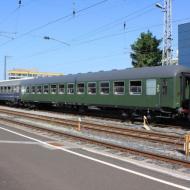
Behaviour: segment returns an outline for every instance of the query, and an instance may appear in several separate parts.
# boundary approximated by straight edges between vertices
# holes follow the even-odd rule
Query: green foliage
[[[141,33],[139,38],[131,46],[132,51],[130,54],[130,55],[132,59],[132,65],[135,67],[156,66],[161,65],[162,53],[162,52],[159,48],[160,44],[162,40],[160,39],[156,39],[156,37],[149,31],[146,33]]]

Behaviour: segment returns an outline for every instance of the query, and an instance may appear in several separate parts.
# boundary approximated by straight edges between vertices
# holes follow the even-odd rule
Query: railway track
[[[97,124],[83,121],[80,124],[81,129],[91,130],[99,132],[101,132],[109,134],[117,135],[139,139],[158,143],[163,144],[175,145],[179,148],[183,148],[184,140],[183,136],[177,136],[166,134],[151,131],[147,131],[128,128],[114,127],[115,126]],[[10,110],[0,109],[0,113],[4,113],[5,114],[28,118],[31,119],[50,123],[54,125],[60,125],[66,127],[70,127],[77,128],[79,123],[75,120],[70,120],[61,118],[46,116],[43,115],[29,114],[25,112],[21,112],[15,111]]]
[[[109,133],[137,138],[145,140],[149,140],[155,142],[170,144],[176,145],[179,146],[183,146],[183,137],[157,133],[156,132],[152,132],[134,129],[124,128],[115,127],[106,125],[107,126],[103,125],[85,122],[81,122],[81,127],[85,129],[91,130],[95,130],[101,132]],[[58,118],[56,117],[52,117],[41,115],[31,114],[29,115],[23,112],[19,112],[3,110],[0,109],[0,112],[2,112],[6,114],[10,114],[15,116],[19,116],[42,121],[57,125],[62,125],[68,127],[72,127],[77,128],[78,124],[78,121],[71,120]]]
[[[22,121],[16,121],[9,118],[1,118],[0,123],[6,126],[15,125],[19,126],[17,127],[23,126],[28,128],[35,129],[33,128],[43,131],[50,132],[50,134],[57,134],[71,138],[78,141],[82,141],[84,142],[91,143],[113,149],[123,152],[132,153],[132,154],[141,156],[146,158],[153,159],[165,162],[172,164],[175,164],[180,165],[187,168],[190,168],[190,162],[186,160],[179,159],[163,155],[145,151],[140,150],[132,148],[114,144],[109,142],[105,142],[93,139],[86,137],[77,136],[73,134],[70,134],[54,130],[53,128],[49,129],[45,129],[42,127],[31,124],[26,123]],[[56,146],[56,144],[53,145]]]

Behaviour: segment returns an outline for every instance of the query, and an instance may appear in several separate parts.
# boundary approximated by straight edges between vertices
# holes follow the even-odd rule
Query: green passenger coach
[[[145,112],[152,113],[159,113],[161,115],[166,113],[173,117],[180,112],[180,114],[185,115],[189,117],[190,103],[190,69],[177,65],[173,65],[169,66],[162,66],[152,67],[134,68],[119,70],[92,72],[81,74],[77,74],[62,76],[36,78],[29,80],[23,80],[21,84],[21,102],[26,105],[33,104],[37,105],[40,104],[53,104],[57,106],[73,106],[78,108],[83,107],[95,106],[101,109],[116,109],[131,113],[136,112],[145,114]]]
[[[71,107],[81,109],[87,109],[92,106],[95,106],[99,109],[104,109],[115,110],[128,115],[155,115],[161,117],[172,117],[181,116],[190,119],[190,69],[179,65],[171,65],[169,66],[146,67],[140,68],[134,68],[119,70],[92,72],[81,74],[77,74],[62,76],[45,77],[28,79],[24,79],[4,81],[0,81],[0,101],[9,104],[29,106],[50,105],[61,107]]]

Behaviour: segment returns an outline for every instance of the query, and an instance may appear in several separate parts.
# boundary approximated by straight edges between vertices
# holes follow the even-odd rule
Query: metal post
[[[172,24],[171,26],[172,20],[172,0],[164,0],[164,31],[163,47],[162,60],[162,65],[169,65],[171,64],[172,54]]]
[[[148,125],[148,120],[146,116],[143,116],[143,126],[146,130],[150,130],[150,127]]]
[[[188,157],[190,152],[190,134],[186,134],[185,137],[185,144],[184,148],[185,146],[185,151],[186,157]]]
[[[4,80],[8,79],[7,78],[7,58],[10,58],[12,56],[4,56]]]
[[[156,7],[161,8],[164,13],[164,26],[163,43],[162,60],[162,65],[170,65],[172,60],[172,0],[164,0],[164,5],[162,5],[158,3],[156,3]]]
[[[6,80],[6,76],[7,68],[6,69],[7,65],[7,59],[6,61],[7,57],[6,55],[4,58],[4,80]]]

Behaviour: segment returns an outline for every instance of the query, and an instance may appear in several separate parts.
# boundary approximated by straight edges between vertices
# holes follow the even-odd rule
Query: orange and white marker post
[[[188,157],[190,153],[190,134],[186,134],[185,137],[185,141],[184,146],[186,157]]]

